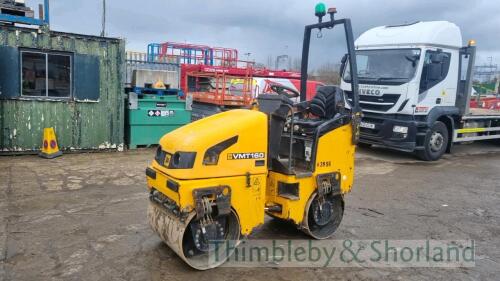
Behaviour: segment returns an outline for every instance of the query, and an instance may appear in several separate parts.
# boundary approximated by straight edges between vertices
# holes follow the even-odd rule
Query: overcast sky
[[[252,59],[265,63],[268,55],[286,54],[296,56],[300,54],[304,25],[315,22],[314,7],[317,1],[301,0],[190,0],[108,0],[107,31],[108,36],[126,38],[127,50],[145,51],[147,43],[156,42],[175,41],[236,48],[243,54],[249,52]],[[381,25],[396,24],[421,20],[446,20],[454,22],[462,29],[464,41],[474,38],[477,42],[479,53],[478,62],[485,63],[491,55],[495,63],[500,64],[500,0],[492,0],[340,0],[332,1],[322,1],[328,6],[335,5],[339,12],[337,17],[348,17],[352,19],[355,37],[370,28]],[[100,33],[102,0],[51,0],[51,28],[55,30],[96,35]],[[336,35],[325,34],[324,39],[315,43],[313,63],[325,61],[337,62],[343,49],[340,33]],[[41,0],[27,0],[28,5],[33,5]]]

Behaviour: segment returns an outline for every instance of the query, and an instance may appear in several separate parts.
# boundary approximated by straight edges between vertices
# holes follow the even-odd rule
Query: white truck
[[[419,158],[428,161],[438,160],[445,152],[450,152],[454,143],[490,139],[500,139],[500,111],[469,108],[472,84],[473,68],[476,50],[473,39],[464,47],[460,28],[454,24],[446,21],[435,21],[431,22],[419,22],[394,26],[382,26],[371,29],[362,34],[355,42],[358,69],[360,105],[364,114],[360,126],[360,144],[371,145],[379,145],[399,150],[415,152]],[[350,76],[347,55],[342,61],[342,74],[341,87],[347,94],[348,100],[352,95],[350,84]]]

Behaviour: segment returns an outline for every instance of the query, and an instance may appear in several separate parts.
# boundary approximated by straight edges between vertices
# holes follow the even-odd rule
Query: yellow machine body
[[[157,190],[175,202],[180,212],[187,214],[195,211],[196,203],[193,194],[194,190],[223,186],[229,188],[231,208],[236,212],[241,226],[241,234],[248,235],[253,228],[263,223],[265,214],[264,210],[267,175],[266,159],[267,149],[267,117],[264,113],[248,110],[233,110],[211,116],[186,125],[164,136],[160,141],[160,149],[166,153],[167,160],[162,163],[158,163],[158,158],[154,160],[149,168],[156,172],[154,177],[147,176],[148,188]],[[177,152],[197,152],[192,168],[186,169],[170,169],[168,163],[173,161]],[[204,155],[211,147],[237,136],[237,141],[221,152],[215,165],[204,164]],[[169,187],[169,183],[176,188]]]
[[[352,126],[348,124],[334,130],[320,137],[317,151],[317,155],[314,172],[307,175],[288,175],[271,171],[268,177],[268,182],[266,194],[266,205],[279,204],[282,208],[281,212],[269,213],[274,217],[286,220],[290,220],[300,227],[306,227],[303,223],[305,210],[308,203],[318,188],[318,184],[317,180],[318,176],[324,174],[335,173],[339,184],[341,194],[348,193],[352,188],[354,176],[354,160],[355,146],[352,142]],[[278,184],[279,182],[290,184],[298,183],[298,196],[280,196]]]
[[[231,206],[237,213],[241,226],[241,234],[246,235],[250,234],[252,229],[264,222],[264,207],[277,204],[282,207],[281,213],[271,213],[275,217],[291,221],[300,226],[304,218],[304,211],[308,202],[317,189],[317,176],[334,172],[338,173],[337,179],[340,184],[340,193],[345,194],[351,190],[354,176],[354,160],[355,146],[352,142],[352,127],[349,123],[320,137],[318,141],[317,155],[314,172],[306,175],[289,175],[267,170],[267,158],[234,159],[234,154],[252,153],[267,156],[267,116],[261,112],[249,110],[232,110],[203,119],[180,128],[164,136],[160,141],[160,148],[166,152],[171,161],[176,152],[181,151],[197,152],[193,167],[189,169],[171,169],[155,160],[151,164],[150,168],[157,172],[155,178],[147,177],[148,188],[157,190],[175,202],[181,212],[188,213],[195,211],[193,190],[219,186],[230,186],[231,198]],[[239,140],[221,154],[217,165],[203,165],[203,153],[215,144],[222,142],[237,135]],[[298,183],[298,196],[280,196],[278,189],[278,182],[293,184]],[[177,191],[172,190],[167,184],[169,180],[178,186]],[[257,167],[255,161],[261,161]]]
[[[343,213],[343,195],[351,190],[354,176],[354,157],[355,147],[352,136],[352,124],[346,121],[316,136],[312,150],[313,157],[308,162],[308,168],[296,168],[282,172],[269,163],[272,148],[269,144],[271,135],[282,134],[271,129],[271,116],[256,110],[231,110],[196,121],[167,134],[162,138],[154,160],[146,171],[151,202],[148,214],[151,226],[168,245],[184,260],[191,266],[198,269],[206,269],[214,267],[221,263],[209,263],[212,252],[207,250],[197,256],[192,250],[186,249],[186,239],[193,239],[192,244],[201,249],[200,234],[192,224],[214,225],[213,214],[217,217],[232,216],[231,222],[222,221],[215,224],[222,233],[222,224],[227,225],[223,235],[231,237],[223,239],[239,240],[240,235],[249,235],[258,226],[264,223],[264,218],[266,213],[276,218],[291,221],[314,238],[322,239],[330,236],[338,226]],[[318,227],[311,224],[322,221],[317,201],[322,203],[323,208],[331,209],[330,216],[334,213],[337,219]],[[286,164],[286,160],[274,155],[276,159]],[[280,147],[285,146],[281,135]]]
[[[313,143],[311,150],[312,157],[306,161],[302,156],[293,161],[299,168],[286,168],[287,158],[270,146],[270,139],[280,142],[279,147],[287,147],[283,142],[284,119],[277,119],[281,130],[273,130],[272,115],[255,110],[240,110],[223,112],[194,122],[162,136],[155,158],[146,171],[151,200],[148,215],[151,226],[166,243],[185,261],[191,266],[198,269],[209,269],[221,263],[210,263],[213,253],[202,237],[211,226],[214,241],[223,239],[239,241],[240,235],[249,235],[258,226],[264,223],[266,213],[276,218],[291,221],[314,238],[322,239],[330,236],[339,225],[343,212],[343,195],[351,190],[354,176],[354,150],[352,125],[346,116],[339,119],[343,121],[322,133],[297,135],[297,140],[290,140],[287,146],[300,144]],[[326,215],[337,219],[323,220]],[[325,213],[324,209],[332,210]]]
[[[220,113],[186,125],[165,135],[161,138],[159,143],[162,149],[172,156],[177,152],[196,152],[196,157],[193,167],[188,169],[170,169],[164,166],[159,167],[159,170],[175,178],[184,180],[214,178],[237,176],[241,176],[249,173],[253,175],[258,174],[266,174],[267,170],[266,165],[255,166],[255,160],[264,160],[267,152],[267,116],[263,113],[256,111],[239,109]],[[204,154],[208,149],[217,144],[236,136],[238,137],[237,141],[226,149],[220,156],[216,165],[203,165]],[[236,154],[234,153],[263,153],[262,158],[252,158],[237,160],[227,156]]]

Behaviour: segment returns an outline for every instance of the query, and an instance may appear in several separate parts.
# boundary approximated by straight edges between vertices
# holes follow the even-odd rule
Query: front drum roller
[[[342,221],[344,208],[344,203],[342,195],[326,195],[320,199],[316,192],[311,197],[306,206],[302,228],[305,233],[316,239],[326,239],[333,235]]]
[[[183,221],[177,216],[159,206],[155,203],[150,202],[148,210],[148,219],[151,227],[168,246],[182,259],[190,266],[199,270],[205,270],[216,267],[224,263],[233,252],[239,241],[240,235],[240,225],[237,217],[233,210],[231,214],[218,219],[214,219],[210,225],[202,229],[200,227],[200,221],[196,219],[196,213],[192,211]],[[206,238],[217,240],[217,243],[209,243]],[[217,251],[214,249],[218,245]]]

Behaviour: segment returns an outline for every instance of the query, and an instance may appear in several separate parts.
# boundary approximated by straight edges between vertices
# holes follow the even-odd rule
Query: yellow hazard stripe
[[[486,128],[465,128],[461,129],[459,129],[458,128],[457,133],[470,133],[485,132],[486,130]]]

